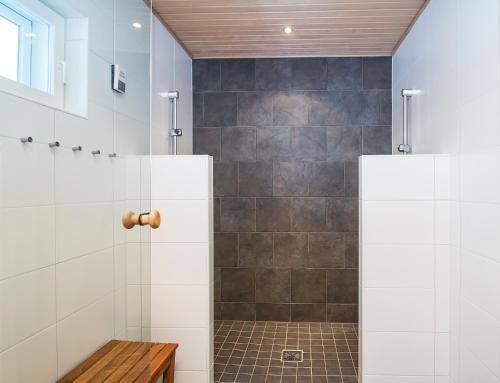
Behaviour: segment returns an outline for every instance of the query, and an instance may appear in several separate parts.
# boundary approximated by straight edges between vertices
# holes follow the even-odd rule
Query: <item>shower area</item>
[[[214,369],[216,382],[358,382],[358,156],[363,155],[390,154],[392,150],[391,57],[348,58],[193,60],[194,149],[196,154],[210,154],[214,161],[214,278],[215,352]]]
[[[438,0],[331,1],[251,0],[0,0],[0,311],[0,383],[70,383],[75,372],[99,377],[91,381],[124,381],[123,376],[138,370],[152,381],[184,383],[500,383],[500,307],[498,235],[500,224],[500,129],[500,9],[498,1]],[[112,362],[94,371],[86,361],[111,343],[121,345]],[[170,351],[169,371],[150,368],[167,347]],[[140,353],[155,347],[156,355]]]

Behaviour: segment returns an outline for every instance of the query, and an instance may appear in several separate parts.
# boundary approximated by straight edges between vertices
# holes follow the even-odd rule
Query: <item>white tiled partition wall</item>
[[[32,102],[0,91],[0,382],[16,383],[21,382],[52,383],[111,338],[125,338],[131,335],[134,315],[141,319],[140,303],[127,309],[127,285],[133,283],[130,276],[139,271],[126,266],[135,248],[129,244],[141,242],[141,236],[127,235],[120,224],[120,216],[126,208],[139,210],[142,197],[149,199],[148,190],[141,186],[141,171],[131,171],[140,160],[137,156],[149,154],[149,29],[150,11],[142,0],[129,0],[116,6],[113,0],[71,0],[64,2],[67,7],[88,21],[88,89],[81,89],[88,97],[88,116],[81,117]],[[110,66],[116,60],[127,68],[130,91],[119,96],[110,89]],[[130,20],[141,21],[143,28],[139,30],[132,29]],[[34,142],[22,144],[20,137],[32,136]],[[60,147],[49,148],[48,142],[59,141]],[[74,152],[71,147],[81,145],[83,150]],[[91,155],[93,150],[100,150],[101,155]],[[107,157],[115,152],[118,157]]]
[[[450,280],[451,284],[450,333],[450,381],[454,383],[500,383],[500,377],[500,129],[500,2],[496,0],[431,0],[394,55],[393,64],[393,90],[394,142],[399,144],[401,135],[401,97],[397,97],[403,87],[422,90],[421,94],[410,101],[411,142],[414,153],[443,153],[452,155],[452,223]]]
[[[160,211],[162,220],[160,228],[151,232],[151,282],[150,333],[152,341],[179,343],[176,358],[176,383],[208,383],[213,381],[213,219],[212,158],[208,156],[153,156],[151,164],[151,207]]]
[[[443,383],[448,381],[449,317],[449,273],[451,204],[450,199],[450,159],[445,156],[412,156],[361,156],[360,161],[360,307],[361,377],[363,383]]]

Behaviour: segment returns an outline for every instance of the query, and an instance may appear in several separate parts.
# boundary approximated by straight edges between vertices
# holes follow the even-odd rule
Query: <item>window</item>
[[[0,60],[0,89],[54,107],[62,108],[64,103],[63,71],[64,67],[64,19],[58,14],[38,0],[0,0],[0,50],[2,54],[2,60]]]

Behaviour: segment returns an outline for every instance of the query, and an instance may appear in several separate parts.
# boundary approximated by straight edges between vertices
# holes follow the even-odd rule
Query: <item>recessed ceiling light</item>
[[[283,30],[285,32],[283,33],[290,34],[291,34],[293,30],[291,26],[285,26]]]
[[[138,22],[133,22],[132,26],[137,29],[138,29],[142,28],[142,24]]]

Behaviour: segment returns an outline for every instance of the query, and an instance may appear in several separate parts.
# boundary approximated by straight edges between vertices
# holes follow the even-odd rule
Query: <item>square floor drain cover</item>
[[[282,362],[302,362],[303,360],[303,351],[301,350],[282,350],[282,356],[281,358]]]

